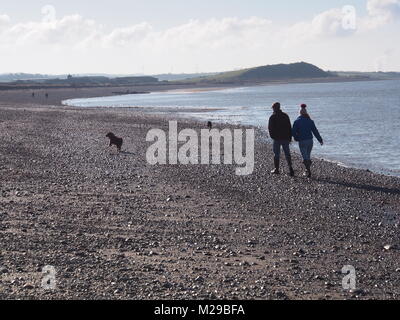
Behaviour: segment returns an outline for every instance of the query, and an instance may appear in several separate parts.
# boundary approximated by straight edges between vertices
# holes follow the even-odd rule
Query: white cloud
[[[119,28],[115,29],[110,33],[106,35],[104,35],[103,40],[103,44],[106,46],[120,46],[124,47],[125,46],[134,45],[143,40],[149,35],[152,30],[152,26],[144,21],[143,23],[123,28]]]
[[[330,36],[346,36],[354,33],[354,29],[344,27],[344,22],[345,16],[342,10],[338,9],[331,9],[320,14],[316,16],[313,20],[311,24],[311,28],[310,32],[317,36],[323,37]]]
[[[143,65],[147,64],[159,69],[179,64],[178,71],[195,71],[193,65],[199,61],[204,61],[203,70],[227,69],[240,65],[256,65],[262,63],[289,62],[304,60],[312,62],[317,58],[329,60],[328,56],[335,56],[333,44],[342,49],[350,45],[355,48],[356,41],[363,42],[364,48],[373,45],[373,40],[367,37],[369,30],[379,31],[379,27],[389,23],[400,17],[400,0],[366,0],[368,14],[357,19],[357,28],[346,28],[344,24],[346,15],[342,8],[331,9],[317,15],[310,20],[284,26],[273,24],[270,20],[259,17],[252,17],[245,19],[230,17],[219,19],[195,20],[162,30],[156,30],[150,23],[144,22],[108,30],[100,23],[77,14],[58,18],[54,17],[40,21],[21,22],[14,24],[7,15],[0,15],[0,50],[11,57],[18,56],[28,60],[34,56],[50,67],[50,61],[59,66],[59,60],[81,69],[90,65],[95,68],[97,60],[109,61],[107,67],[111,69],[115,64],[121,67],[116,72],[121,72],[122,66],[133,65],[141,71]],[[317,55],[313,52],[329,47],[331,52]],[[59,56],[54,54],[55,50]]]
[[[366,30],[378,28],[389,23],[398,19],[400,19],[400,0],[368,0],[367,4],[367,8],[368,16],[362,19],[362,24]]]
[[[204,22],[197,20],[193,20],[186,24],[171,28],[162,32],[153,34],[151,41],[157,44],[168,44],[175,48],[187,49],[196,48],[218,48],[230,46],[236,47],[238,46],[242,47],[248,45],[257,44],[257,40],[262,41],[270,34],[271,28],[271,22],[261,18],[254,17],[247,19],[229,18],[219,19],[211,19]]]
[[[7,24],[0,36],[0,44],[11,46],[47,45],[65,47],[73,47],[82,49],[86,47],[109,48],[117,47],[131,49],[140,47],[154,51],[167,48],[183,50],[190,50],[196,48],[220,48],[228,46],[240,47],[244,44],[249,45],[257,45],[257,40],[262,41],[271,31],[271,22],[265,19],[254,17],[248,19],[226,18],[218,20],[212,19],[204,21],[192,20],[184,24],[160,31],[155,31],[151,25],[145,22],[125,27],[114,29],[106,33],[101,25],[92,20],[86,19],[79,15],[72,15],[48,21],[29,22],[14,24]],[[0,16],[1,21],[9,22],[6,16]]]
[[[344,24],[345,15],[341,9],[332,9],[316,15],[310,22],[301,22],[287,28],[283,33],[283,37],[286,46],[294,45],[299,43],[318,40],[325,40],[334,37],[342,37],[351,35],[355,33],[355,29],[351,28],[345,28],[343,24]]]
[[[183,51],[203,47],[212,48],[245,47],[243,46],[261,47],[263,41],[275,41],[287,47],[306,42],[324,40],[335,37],[345,37],[355,33],[356,28],[347,28],[343,26],[345,15],[342,9],[335,8],[318,14],[312,20],[298,23],[278,29],[272,22],[264,18],[254,17],[243,19],[234,18],[212,19],[204,21],[192,20],[185,24],[180,25],[161,31],[155,31],[149,23],[145,22],[129,26],[117,28],[106,33],[102,26],[93,20],[87,19],[79,15],[72,15],[47,21],[19,23],[11,26],[9,17],[5,15],[0,15],[0,27],[3,31],[0,37],[0,43],[11,45],[34,45],[70,46],[81,48],[90,47],[107,48],[118,47],[130,49],[138,47],[156,50],[160,47],[175,48]],[[368,0],[367,7],[369,15],[361,20],[361,26],[358,31],[377,27],[395,18],[400,16],[400,0]]]
[[[66,16],[58,20],[35,22],[20,23],[13,25],[8,25],[3,31],[0,38],[0,44],[11,46],[43,45],[60,46],[67,46],[74,45],[92,36],[99,31],[100,26],[97,25],[94,20],[85,19],[79,15],[73,15],[69,16]]]
[[[351,12],[346,12],[346,7],[332,9],[328,10],[317,15],[310,21],[301,22],[286,28],[284,33],[285,45],[295,45],[301,43],[313,41],[320,41],[332,39],[334,37],[343,37],[368,32],[374,29],[378,29],[400,18],[400,0],[366,0],[367,16],[362,16],[358,15],[354,8],[352,14],[350,6],[346,6]],[[354,17],[350,16],[354,13]]]
[[[7,24],[10,20],[9,16],[4,14],[0,14],[0,24]]]
[[[0,32],[9,24],[10,20],[9,16],[4,14],[0,14]]]
[[[369,15],[374,16],[383,16],[389,19],[400,18],[400,0],[369,0],[367,4],[367,8]]]

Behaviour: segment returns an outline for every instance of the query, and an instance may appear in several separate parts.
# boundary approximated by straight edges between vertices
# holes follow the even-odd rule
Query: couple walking
[[[283,148],[289,168],[291,177],[295,175],[290,152],[290,143],[292,142],[292,138],[299,143],[299,147],[303,158],[306,171],[305,175],[311,179],[311,167],[312,163],[311,158],[311,154],[313,147],[313,134],[323,146],[323,140],[318,131],[313,120],[312,120],[307,111],[307,105],[301,104],[300,115],[294,123],[292,128],[291,122],[289,116],[281,110],[281,105],[277,102],[272,107],[274,113],[270,118],[268,127],[270,136],[273,140],[274,161],[275,169],[271,172],[274,174],[279,174],[281,146]]]

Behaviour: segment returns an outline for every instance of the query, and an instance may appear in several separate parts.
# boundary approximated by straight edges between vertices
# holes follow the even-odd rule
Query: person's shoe
[[[306,173],[305,171],[304,176],[308,177],[306,178],[310,178],[312,177],[311,168],[311,164],[312,164],[311,160],[306,160],[305,159],[304,164],[306,168]]]
[[[287,157],[287,162],[289,169],[290,176],[293,177],[295,174],[293,167],[292,161],[291,157]]]
[[[275,169],[272,171],[270,172],[273,174],[279,175],[280,173],[279,169],[280,163],[280,161],[275,159],[274,160]]]

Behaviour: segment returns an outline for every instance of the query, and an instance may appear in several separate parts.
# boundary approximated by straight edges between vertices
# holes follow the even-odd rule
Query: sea
[[[223,89],[194,92],[175,91],[105,97],[66,100],[63,104],[80,107],[143,107],[151,113],[155,110],[159,113],[176,112],[178,117],[234,124],[251,125],[266,130],[268,120],[271,114],[271,106],[275,101],[280,103],[293,122],[298,116],[300,104],[305,103],[311,116],[325,141],[325,146],[315,145],[313,155],[344,166],[370,170],[378,173],[400,177],[400,80],[382,80],[380,81],[368,81],[300,84],[280,84]]]

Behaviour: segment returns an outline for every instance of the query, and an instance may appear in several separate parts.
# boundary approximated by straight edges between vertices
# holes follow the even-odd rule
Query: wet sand
[[[366,171],[340,167],[330,162],[315,160],[314,176],[311,180],[301,177],[303,169],[298,155],[294,155],[296,178],[290,178],[287,172],[279,176],[271,176],[272,156],[271,146],[264,141],[265,133],[257,130],[255,172],[249,177],[239,177],[234,174],[234,166],[150,166],[145,159],[145,151],[150,144],[145,141],[146,133],[153,128],[167,129],[168,121],[174,115],[161,116],[145,114],[139,109],[76,108],[59,106],[59,101],[69,98],[102,95],[107,92],[86,90],[51,90],[49,99],[39,96],[33,102],[28,92],[0,92],[0,299],[400,299],[399,225],[400,221],[400,179],[371,173]],[[357,275],[357,290],[349,292],[343,290],[341,269],[346,265],[354,265]],[[57,286],[55,290],[45,290],[41,287],[42,269],[46,265],[55,266]],[[122,154],[109,147],[105,134],[110,131],[126,139]],[[205,124],[181,119],[178,127],[201,129]]]

